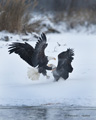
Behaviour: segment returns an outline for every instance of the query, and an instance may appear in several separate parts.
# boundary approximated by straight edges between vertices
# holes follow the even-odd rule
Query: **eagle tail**
[[[39,80],[40,74],[38,71],[38,69],[36,68],[30,67],[32,68],[28,68],[27,75],[29,79],[34,80]]]

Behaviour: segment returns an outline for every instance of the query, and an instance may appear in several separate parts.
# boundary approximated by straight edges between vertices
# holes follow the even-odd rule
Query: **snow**
[[[69,76],[70,77],[66,80],[61,79],[57,82],[55,82],[53,77],[51,71],[48,71],[48,75],[51,77],[48,79],[42,75],[39,76],[41,77],[37,80],[33,81],[28,78],[27,73],[28,69],[30,66],[17,55],[13,53],[13,54],[9,55],[8,50],[8,45],[13,42],[19,40],[19,42],[22,42],[22,37],[27,37],[22,35],[18,35],[7,33],[7,34],[11,40],[7,42],[5,42],[1,40],[0,43],[0,105],[5,106],[7,105],[12,106],[19,106],[26,105],[30,106],[45,105],[49,105],[51,104],[56,105],[73,106],[96,106],[96,57],[95,50],[96,52],[96,35],[94,34],[77,33],[71,32],[69,33],[65,32],[67,33],[57,34],[47,34],[48,44],[46,51],[45,50],[46,55],[52,56],[57,58],[58,54],[68,48],[73,48],[75,53],[74,59],[72,63],[74,70]],[[36,42],[36,40],[30,41],[27,42],[33,46],[34,46]],[[49,62],[57,65],[58,61],[58,58],[56,61],[53,60]],[[0,35],[4,36],[6,32],[2,32],[4,33],[0,33]],[[26,36],[31,38],[31,35]],[[59,42],[60,46],[58,44]]]

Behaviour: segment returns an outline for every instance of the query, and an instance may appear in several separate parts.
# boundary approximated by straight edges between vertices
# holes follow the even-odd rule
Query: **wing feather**
[[[47,45],[47,40],[45,34],[43,33],[42,32],[41,37],[39,37],[37,42],[35,46],[35,50],[37,58],[39,65],[42,64],[44,65],[44,63],[48,62],[47,61],[47,59],[45,55],[45,48],[46,48],[48,44]],[[45,62],[45,61],[46,61],[47,62]]]
[[[32,59],[34,51],[34,48],[32,46],[25,42],[26,43],[21,43],[15,42],[9,45],[11,47],[7,48],[9,49],[9,54],[13,53],[13,52],[17,54],[25,61],[29,64],[29,65],[34,66],[32,63]]]
[[[47,41],[46,37],[44,33],[43,34],[42,32],[41,37],[39,37],[37,42],[35,46],[35,50],[39,50],[37,49],[44,51],[45,48],[43,47],[48,47],[46,45],[48,44],[46,43]]]
[[[73,49],[69,49],[71,48],[67,49],[67,51],[65,51],[59,54],[58,57],[58,62],[57,69],[58,71],[62,68],[65,70],[69,72],[72,72],[73,70],[72,65],[71,67],[71,63],[74,58],[73,59],[74,53]]]
[[[45,48],[46,48],[48,44],[47,43],[46,35],[43,33],[42,32],[41,37],[38,37],[38,40],[35,46],[35,49],[30,45],[29,44],[25,42],[26,43],[20,43],[16,42],[9,45],[10,47],[9,48],[9,52],[10,54],[14,52],[15,53],[17,54],[30,65],[34,67],[39,66],[45,67],[47,65],[48,61],[47,56],[45,56]]]

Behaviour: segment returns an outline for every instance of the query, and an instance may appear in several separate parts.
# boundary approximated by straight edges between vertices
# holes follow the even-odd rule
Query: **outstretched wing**
[[[44,51],[47,46],[47,42],[46,44],[47,40],[46,37],[44,33],[43,34],[42,32],[41,37],[39,37],[35,47],[35,49],[30,45],[29,44],[25,42],[26,43],[20,43],[16,42],[12,44],[8,45],[11,46],[7,49],[9,49],[9,52],[10,54],[14,52],[15,53],[19,55],[20,55],[20,57],[24,60],[30,65],[34,67],[36,67],[38,65],[41,67],[46,66],[48,62],[47,55],[46,57]]]
[[[44,53],[46,46],[47,48],[48,43],[47,45],[47,39],[44,33],[43,34],[42,32],[41,37],[39,37],[35,47],[36,57],[39,65],[43,65],[47,64],[48,61],[46,56],[45,55],[45,51]]]
[[[68,72],[72,72],[73,71],[73,67],[72,67],[71,63],[74,58],[73,59],[74,53],[73,49],[69,49],[71,48],[67,49],[67,51],[65,51],[59,54],[58,56],[58,60],[57,71],[61,70],[62,68],[62,72],[67,71]]]
[[[9,49],[9,54],[14,53],[18,54],[18,56],[19,54],[21,58],[29,64],[29,65],[34,66],[32,62],[32,57],[34,52],[34,48],[32,46],[25,42],[26,43],[21,43],[15,42],[9,45],[11,47],[7,48]]]

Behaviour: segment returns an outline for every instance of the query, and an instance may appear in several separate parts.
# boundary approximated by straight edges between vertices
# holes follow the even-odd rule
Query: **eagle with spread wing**
[[[69,49],[71,48],[67,49],[66,51],[61,52],[58,56],[58,63],[57,68],[55,65],[51,64],[47,65],[50,67],[52,67],[52,72],[55,79],[57,81],[61,78],[63,78],[65,81],[69,76],[69,72],[70,74],[73,70],[73,68],[71,64],[73,59],[74,59],[73,56],[74,56],[74,52],[73,49]]]
[[[46,70],[52,70],[52,67],[48,67],[47,65],[49,61],[49,60],[54,59],[55,61],[55,58],[54,57],[50,57],[45,55],[45,48],[46,48],[48,44],[47,43],[47,39],[45,34],[43,32],[39,38],[38,36],[38,40],[35,46],[35,48],[34,48],[29,44],[25,42],[26,43],[13,42],[15,43],[10,44],[8,50],[9,48],[9,54],[14,53],[18,54],[19,56],[31,66],[33,67],[37,67],[38,71],[37,73],[41,73],[45,76],[47,76],[47,74]]]

